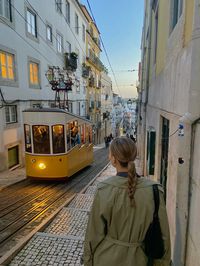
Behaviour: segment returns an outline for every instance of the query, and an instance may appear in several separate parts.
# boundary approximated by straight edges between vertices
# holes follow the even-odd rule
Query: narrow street
[[[66,181],[43,181],[25,180],[2,190],[0,196],[0,255],[1,257],[8,251],[19,244],[23,238],[30,234],[38,228],[45,226],[44,221],[48,222],[60,209],[61,207],[83,189],[105,166],[108,162],[107,150],[103,147],[102,149],[96,150],[94,154],[94,163],[89,167],[76,174]]]

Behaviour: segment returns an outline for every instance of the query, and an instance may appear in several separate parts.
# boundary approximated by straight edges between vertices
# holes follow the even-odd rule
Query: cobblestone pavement
[[[114,175],[116,173],[114,169],[110,164],[97,178],[93,184],[87,188],[84,194],[78,194],[70,204],[62,209],[56,217],[43,232],[36,233],[34,237],[30,240],[24,248],[17,254],[9,265],[12,266],[36,266],[57,265],[76,266],[80,265],[80,259],[83,253],[84,236],[87,224],[89,212],[91,207],[96,189],[98,183],[110,176]]]

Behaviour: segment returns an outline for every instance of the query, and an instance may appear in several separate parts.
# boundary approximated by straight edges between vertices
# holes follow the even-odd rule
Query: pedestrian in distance
[[[109,139],[106,135],[104,138],[105,143],[105,147],[108,148],[109,146]]]
[[[89,218],[85,238],[83,260],[84,258],[84,266],[147,266],[149,259],[144,251],[144,240],[149,227],[153,219],[155,203],[152,190],[155,182],[143,177],[137,175],[134,161],[137,154],[136,144],[129,138],[125,137],[118,137],[112,140],[109,149],[109,158],[112,165],[116,168],[117,174],[107,179],[99,184],[97,190]],[[170,239],[168,221],[163,194],[163,190],[160,184],[158,184],[158,196],[160,200],[158,214],[161,230],[164,249],[164,254],[162,258],[154,261],[151,265],[158,266],[169,266],[171,254],[170,251]]]

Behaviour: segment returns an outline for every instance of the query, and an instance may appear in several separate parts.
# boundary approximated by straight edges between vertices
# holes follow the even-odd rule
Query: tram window
[[[36,125],[32,127],[33,131],[33,137],[34,153],[43,154],[50,154],[50,145],[49,130],[49,126],[40,125]]]
[[[25,151],[28,152],[32,153],[31,137],[31,130],[30,125],[25,124],[24,127],[25,143]]]
[[[80,137],[78,127],[78,123],[77,121],[74,121],[70,122],[70,135],[71,143],[71,147],[73,147],[78,144],[80,144]]]
[[[67,145],[67,151],[71,149],[71,129],[70,131],[71,127],[71,125],[69,122],[66,127],[66,131]]]
[[[82,127],[80,126],[78,126],[77,140],[77,144],[81,144],[82,142],[81,133]]]
[[[89,143],[92,143],[92,127],[90,125],[89,130]]]
[[[64,131],[64,126],[62,125],[55,125],[53,126],[52,127],[52,135],[53,149],[53,153],[55,154],[59,153],[63,153],[65,152],[65,148]]]
[[[86,129],[85,127],[86,131],[86,142],[88,145],[89,141],[89,128],[86,124]]]
[[[81,141],[84,145],[85,143],[85,125],[81,125],[80,130],[81,137]]]

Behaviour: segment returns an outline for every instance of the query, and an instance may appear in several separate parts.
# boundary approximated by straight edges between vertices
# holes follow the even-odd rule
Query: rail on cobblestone
[[[21,182],[23,189],[17,183],[16,197],[10,193],[15,191],[15,185],[1,191],[0,196],[0,210],[2,210],[1,216],[2,222],[0,225],[0,265],[5,265],[23,246],[37,231],[45,227],[54,216],[82,190],[86,187],[101,170],[106,166],[108,162],[107,149],[96,150],[94,164],[78,174],[74,175],[68,182],[52,184],[52,182],[47,189],[44,183],[37,183],[36,190],[39,194],[38,196],[33,190],[33,181],[31,182],[23,181],[28,184],[28,191],[24,192],[26,187],[23,182]],[[8,191],[10,194],[7,201],[7,206],[5,206],[6,202],[3,198]],[[48,198],[41,199],[46,193]],[[4,208],[1,204],[1,198],[3,200]],[[13,198],[16,203],[17,204],[12,204]],[[30,206],[24,209],[24,206]],[[29,216],[32,219],[28,219]]]
[[[108,170],[104,170],[102,176],[99,174],[96,181],[96,177],[71,201],[69,205],[65,206],[62,210],[43,232],[37,233],[18,254],[14,257],[9,266],[26,265],[53,265],[80,266],[80,262],[83,252],[84,237],[88,219],[88,217],[92,204],[95,192],[97,188],[97,184],[108,176],[111,175]]]

